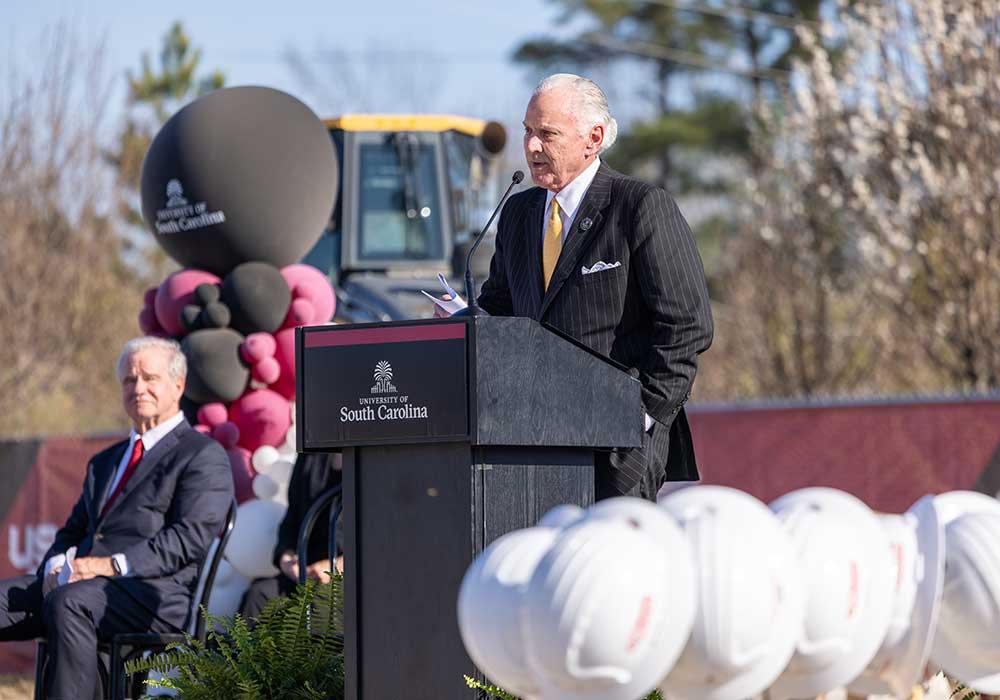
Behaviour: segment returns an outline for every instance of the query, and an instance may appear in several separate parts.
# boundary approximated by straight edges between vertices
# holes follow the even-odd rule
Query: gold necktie
[[[551,205],[551,214],[545,232],[543,244],[543,264],[544,288],[547,290],[561,251],[563,224],[557,200],[553,198]]]

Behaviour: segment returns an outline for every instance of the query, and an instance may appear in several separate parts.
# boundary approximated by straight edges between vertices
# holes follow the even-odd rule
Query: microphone
[[[474,253],[484,238],[487,231],[511,192],[514,186],[520,183],[524,177],[523,171],[517,169],[512,175],[511,182],[486,224],[476,238],[467,255],[465,277],[465,290],[468,301],[468,307],[462,315],[482,316],[487,314],[478,305],[475,293],[475,283],[471,266],[471,261]]]

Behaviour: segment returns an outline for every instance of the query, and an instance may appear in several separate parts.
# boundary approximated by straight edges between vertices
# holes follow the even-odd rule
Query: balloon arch
[[[271,560],[271,547],[287,505],[287,490],[295,455],[295,326],[330,322],[336,309],[335,293],[326,275],[311,266],[297,263],[319,238],[335,205],[338,180],[337,154],[325,126],[305,104],[283,92],[263,87],[236,87],[211,92],[179,110],[158,132],[143,162],[141,181],[142,216],[160,246],[183,267],[147,293],[138,320],[142,333],[178,339],[190,366],[182,408],[198,429],[220,442],[229,456],[240,513],[211,600],[214,615],[234,612],[250,579],[277,574]]]

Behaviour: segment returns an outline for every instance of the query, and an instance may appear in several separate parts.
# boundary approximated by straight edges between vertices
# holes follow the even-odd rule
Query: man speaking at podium
[[[692,440],[684,410],[696,373],[698,355],[712,343],[713,324],[702,263],[690,229],[668,192],[618,173],[601,162],[599,154],[613,145],[618,130],[602,90],[590,80],[570,74],[557,74],[544,79],[533,92],[524,117],[524,151],[535,187],[514,195],[505,205],[499,219],[495,253],[478,304],[491,315],[524,316],[551,325],[632,370],[640,378],[647,430],[642,450],[597,454],[595,493],[597,499],[629,494],[653,500],[665,481],[698,480]]]

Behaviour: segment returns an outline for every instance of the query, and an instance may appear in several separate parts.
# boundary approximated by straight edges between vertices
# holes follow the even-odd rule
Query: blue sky
[[[535,76],[508,60],[513,50],[525,37],[551,31],[560,9],[546,0],[504,0],[500,2],[425,0],[377,0],[373,2],[317,2],[313,0],[255,2],[172,0],[165,2],[113,0],[15,0],[4,8],[4,28],[0,30],[0,64],[13,59],[22,70],[30,70],[40,33],[60,20],[68,22],[82,41],[105,40],[108,69],[122,86],[124,71],[137,68],[144,50],[155,55],[168,26],[175,20],[182,21],[194,44],[203,50],[203,67],[223,69],[229,85],[248,84],[268,85],[297,95],[322,116],[349,111],[445,111],[499,119],[516,128]],[[295,50],[313,67],[321,88],[308,88],[286,60],[288,51]],[[331,49],[342,52],[337,64],[353,79],[337,81],[334,68],[319,60]],[[125,90],[121,88],[114,104],[123,104]],[[5,71],[0,71],[0,83],[8,79]]]

